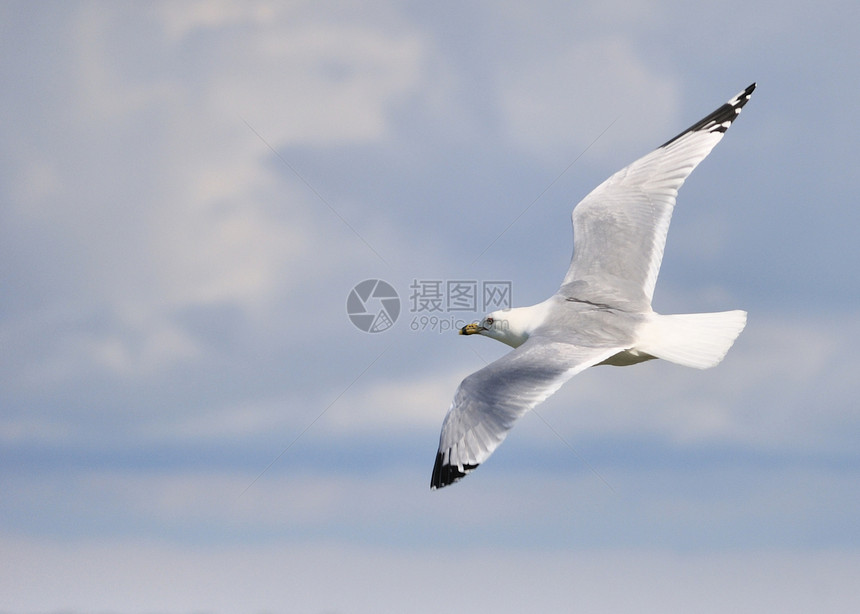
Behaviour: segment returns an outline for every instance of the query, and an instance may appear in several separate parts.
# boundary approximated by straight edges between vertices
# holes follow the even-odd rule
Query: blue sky
[[[226,613],[438,611],[761,612],[851,611],[860,607],[860,480],[858,384],[860,226],[856,110],[860,104],[857,28],[848,3],[722,3],[598,2],[466,3],[360,2],[2,3],[0,133],[0,612]],[[584,372],[520,423],[490,460],[461,483],[434,493],[428,487],[442,419],[460,379],[507,351],[500,344],[423,326],[407,300],[413,280],[507,280],[516,305],[537,303],[557,289],[571,254],[569,210],[604,178],[702,117],[755,80],[759,86],[739,120],[681,190],[653,303],[663,313],[744,308],[748,326],[721,366],[702,372],[655,361],[625,369],[603,367]],[[373,277],[391,282],[404,302],[395,326],[378,334],[362,333],[347,318],[346,297],[356,283]]]

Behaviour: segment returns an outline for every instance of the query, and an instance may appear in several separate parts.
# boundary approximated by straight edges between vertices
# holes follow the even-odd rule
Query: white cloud
[[[188,36],[196,33],[216,30],[232,26],[248,26],[259,27],[268,22],[278,21],[290,12],[305,3],[295,2],[279,6],[257,1],[239,2],[232,0],[192,0],[180,3],[169,3],[153,5],[151,9],[163,20],[167,33],[174,42],[178,42]]]
[[[852,507],[858,492],[856,471],[835,472],[814,463],[755,464],[731,460],[684,466],[644,458],[600,467],[600,477],[570,455],[552,464],[520,463],[506,450],[459,484],[438,492],[428,490],[433,457],[432,441],[414,451],[401,448],[358,449],[340,440],[325,449],[311,449],[300,442],[284,455],[241,470],[200,463],[200,467],[162,466],[154,458],[149,469],[116,466],[71,467],[33,473],[8,473],[3,482],[9,496],[3,505],[6,534],[67,532],[89,542],[108,531],[136,538],[166,536],[181,541],[184,534],[213,547],[265,536],[270,544],[326,543],[330,534],[342,543],[377,543],[395,539],[410,548],[467,548],[491,542],[501,549],[527,544],[531,548],[695,548],[711,552],[780,546],[794,549],[857,546]]]
[[[187,549],[150,541],[105,541],[98,543],[60,544],[8,538],[2,540],[5,563],[0,580],[5,608],[11,611],[234,612],[241,614],[281,610],[287,603],[292,610],[309,612],[346,611],[358,614],[385,611],[434,612],[450,609],[452,603],[466,611],[521,612],[525,611],[560,612],[572,609],[647,613],[693,611],[704,614],[725,612],[752,613],[770,610],[792,614],[814,611],[849,612],[860,608],[856,586],[857,554],[834,551],[811,553],[756,551],[721,554],[618,550],[534,552],[527,549],[505,550],[482,548],[409,552],[383,547],[354,547],[326,544],[283,547],[269,545]],[[462,581],[450,580],[460,570],[467,570]]]
[[[162,5],[156,14],[176,45],[197,45],[202,31],[216,36],[227,53],[215,48],[205,48],[213,61],[199,66],[203,74],[198,77],[202,107],[214,115],[225,119],[241,114],[274,144],[327,146],[379,140],[389,136],[390,113],[397,103],[420,92],[426,52],[423,41],[415,29],[401,22],[338,19],[335,14],[313,13],[298,5],[274,7],[263,3],[227,3],[213,5]]]
[[[457,386],[467,374],[461,369],[454,370],[446,369],[444,373],[419,374],[403,379],[378,379],[361,388],[349,398],[350,411],[333,412],[326,421],[335,431],[355,433],[360,432],[390,433],[403,429],[428,429],[432,432],[441,427],[441,422],[450,404]]]
[[[58,361],[57,372],[43,371],[34,378],[46,384],[69,378],[74,374],[74,370],[63,373],[63,367],[75,364],[82,370],[97,368],[122,376],[149,375],[158,370],[165,369],[198,356],[201,350],[193,338],[180,328],[164,321],[141,323],[127,323],[127,330],[101,333],[80,331],[64,337],[59,355],[54,356]],[[147,331],[138,338],[126,333],[130,331]],[[82,360],[91,359],[92,364],[83,364]]]

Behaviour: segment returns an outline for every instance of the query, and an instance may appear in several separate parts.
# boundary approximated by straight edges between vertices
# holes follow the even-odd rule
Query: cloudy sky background
[[[860,608],[860,412],[857,408],[860,331],[857,111],[860,100],[856,9],[846,2],[704,4],[599,0],[594,2],[470,3],[354,2],[2,3],[0,13],[0,452],[0,611],[157,613],[532,611],[669,612],[849,611]],[[682,188],[653,305],[663,313],[746,308],[750,324],[720,367],[702,372],[655,361],[627,369],[589,369],[525,419],[486,464],[462,483],[435,493],[428,488],[441,422],[460,379],[507,351],[499,343],[415,327],[408,299],[411,280],[509,280],[518,306],[538,302],[556,290],[571,254],[569,210],[604,178],[714,109],[754,80],[759,86],[738,122]],[[385,278],[405,300],[394,328],[371,336],[351,325],[344,306],[350,288],[366,278]]]

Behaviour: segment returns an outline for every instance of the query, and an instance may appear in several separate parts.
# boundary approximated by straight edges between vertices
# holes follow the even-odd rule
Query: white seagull
[[[708,155],[740,113],[755,88],[755,82],[725,104],[660,147],[609,177],[573,208],[572,219],[575,246],[569,268],[557,293],[537,305],[496,311],[460,330],[462,335],[481,334],[509,345],[516,349],[461,381],[442,426],[440,441],[431,480],[432,490],[454,483],[479,466],[500,445],[516,420],[557,391],[565,382],[588,367],[600,364],[625,366],[657,358],[702,370],[719,364],[746,324],[745,311],[673,315],[661,315],[652,310],[651,303],[677,192],[690,173]]]

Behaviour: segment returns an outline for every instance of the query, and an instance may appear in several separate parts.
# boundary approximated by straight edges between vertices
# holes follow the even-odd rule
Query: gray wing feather
[[[516,420],[554,393],[569,379],[581,371],[607,358],[624,348],[589,348],[532,337],[525,344],[463,380],[457,390],[453,401],[443,423],[439,447],[431,481],[431,488],[440,488],[458,480],[487,459],[504,439]]]
[[[713,149],[748,100],[754,88],[753,84],[724,105],[657,149],[614,174],[591,192],[575,207],[572,215],[574,250],[569,270],[562,284],[562,293],[587,301],[637,310],[649,309],[661,262],[668,229],[678,190],[692,171]]]

